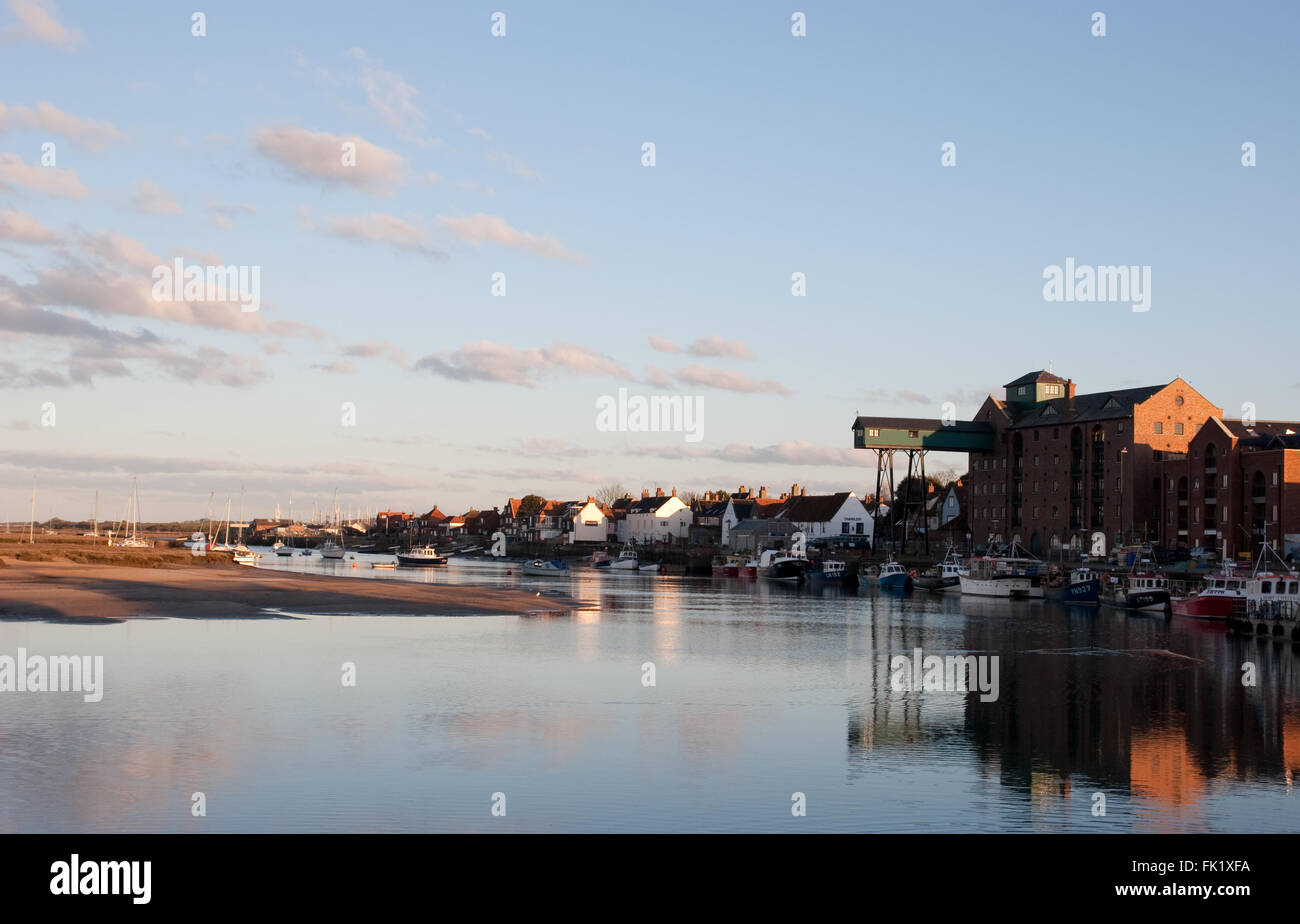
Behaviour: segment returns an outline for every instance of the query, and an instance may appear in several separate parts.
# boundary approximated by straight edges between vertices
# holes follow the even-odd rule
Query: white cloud
[[[81,183],[75,170],[55,167],[28,166],[20,155],[4,152],[0,157],[0,187],[23,189],[59,198],[81,199],[89,195],[90,191]]]
[[[625,366],[593,349],[572,343],[558,342],[547,347],[522,350],[504,344],[482,341],[461,347],[453,352],[426,356],[415,364],[415,368],[425,370],[442,377],[458,381],[483,381],[534,387],[541,376],[561,370],[583,375],[632,378]]]
[[[37,219],[24,213],[12,210],[0,210],[0,240],[5,240],[30,244],[44,244],[53,243],[56,239],[55,234]]]
[[[684,368],[678,371],[677,376],[679,380],[688,384],[744,393],[766,393],[787,395],[791,393],[788,388],[779,382],[772,380],[753,380],[743,373],[736,371],[711,368],[696,364]]]
[[[298,177],[375,192],[386,192],[405,179],[406,160],[400,155],[373,144],[358,136],[339,136],[324,132],[312,132],[293,125],[282,124],[255,132],[252,141],[260,153],[285,167]],[[355,145],[355,162],[345,166],[345,144]]]
[[[18,23],[7,30],[7,34],[18,37],[35,39],[68,50],[84,42],[84,36],[77,30],[68,28],[59,21],[57,10],[51,0],[6,0],[7,5],[16,18]]]
[[[439,219],[440,224],[458,239],[475,244],[487,242],[524,251],[538,257],[561,260],[576,264],[586,263],[586,256],[566,249],[553,237],[537,235],[512,228],[503,218],[478,213],[472,216],[460,219],[444,217]]]
[[[428,231],[393,215],[381,213],[369,213],[362,215],[329,217],[325,219],[325,232],[336,236],[359,241],[385,244],[394,248],[436,257],[446,256],[429,245],[430,235]]]
[[[22,105],[7,106],[0,100],[0,133],[12,128],[38,130],[69,139],[91,151],[99,151],[124,140],[126,136],[111,123],[79,117],[62,111],[46,101],[38,102],[35,109]]]

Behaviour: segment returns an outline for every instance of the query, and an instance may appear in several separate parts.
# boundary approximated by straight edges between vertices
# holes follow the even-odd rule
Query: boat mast
[[[36,493],[36,481],[34,476],[33,483],[33,487],[31,495],[31,504],[29,520],[29,544],[34,544],[34,516]]]

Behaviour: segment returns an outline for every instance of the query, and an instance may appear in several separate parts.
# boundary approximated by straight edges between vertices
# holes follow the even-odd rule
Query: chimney
[[[660,498],[664,497],[664,493],[662,488],[656,488],[655,494],[656,498]]]
[[[767,499],[767,490],[765,486],[760,486],[759,493],[759,499]]]
[[[648,489],[643,488],[641,495],[642,499],[646,499],[649,497],[649,493]]]
[[[1075,394],[1076,386],[1072,379],[1067,379],[1066,388],[1066,396],[1068,400],[1073,401]]]
[[[792,485],[790,493],[793,496],[797,496],[800,494],[800,490],[799,485],[796,483]]]
[[[806,487],[800,489],[800,496],[806,496]]]
[[[742,496],[746,496],[746,487],[742,483],[739,487],[738,494]]]
[[[671,496],[676,498],[677,494],[677,490],[675,486],[674,486],[671,491]]]

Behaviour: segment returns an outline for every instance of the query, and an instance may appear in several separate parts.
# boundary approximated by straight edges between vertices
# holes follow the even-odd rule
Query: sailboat
[[[340,560],[344,558],[345,549],[342,543],[343,539],[343,531],[339,519],[337,495],[337,489],[335,489],[334,511],[336,528],[338,529],[339,541],[328,539],[321,546],[321,556],[328,560]]]
[[[133,489],[128,501],[127,523],[124,529],[129,529],[128,535],[113,544],[118,547],[139,548],[152,548],[152,542],[138,538],[138,487],[137,480],[133,478]]]

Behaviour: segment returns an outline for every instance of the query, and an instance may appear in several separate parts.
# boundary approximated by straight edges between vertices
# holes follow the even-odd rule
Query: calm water
[[[102,654],[107,694],[95,705],[76,694],[0,693],[0,831],[152,831],[171,832],[540,831],[1229,832],[1300,831],[1300,795],[1291,791],[1292,772],[1300,767],[1300,655],[1288,647],[1235,639],[1202,624],[1037,603],[1003,603],[917,593],[910,597],[580,570],[561,580],[506,575],[504,566],[465,563],[430,572],[373,572],[362,555],[358,564],[276,559],[268,551],[263,567],[342,572],[359,579],[418,580],[568,591],[585,607],[561,617],[424,617],[288,614],[257,620],[154,619],[99,626],[0,621],[0,654]],[[1001,696],[985,704],[976,693],[891,691],[887,658],[919,648],[928,654],[997,654]],[[207,817],[191,816],[191,793],[206,793]],[[343,661],[357,664],[356,687],[341,685]],[[807,817],[790,814],[795,791],[806,794]],[[491,815],[493,793],[505,793],[506,817]],[[1258,685],[1242,686],[1245,661],[1256,665]],[[656,686],[642,686],[644,662],[655,664]],[[1093,816],[1094,793],[1105,794],[1106,815]]]

